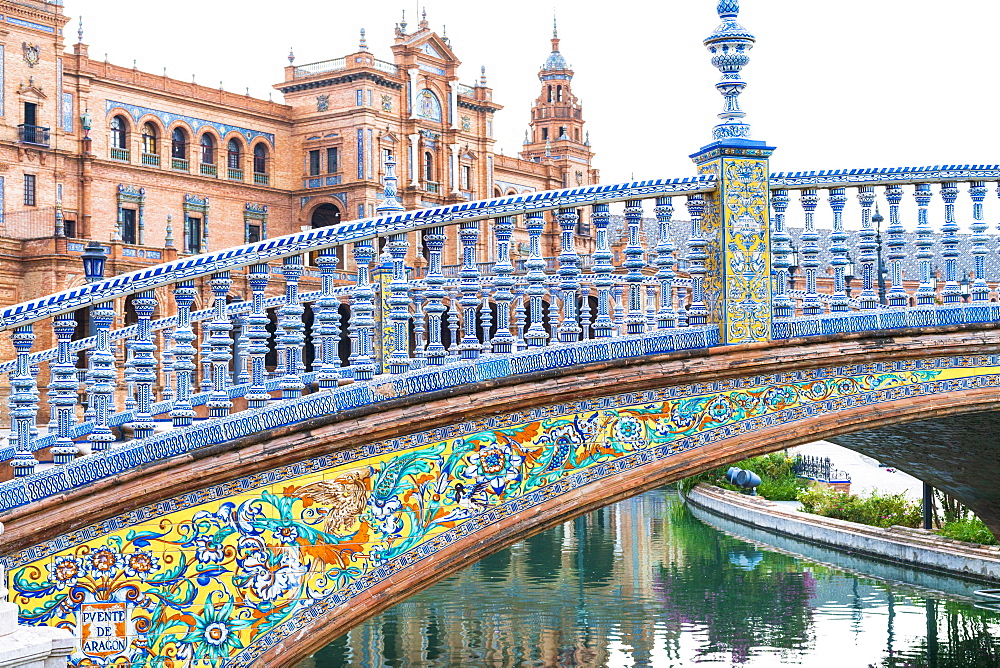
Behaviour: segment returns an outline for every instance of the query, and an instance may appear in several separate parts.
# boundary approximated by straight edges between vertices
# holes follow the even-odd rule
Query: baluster
[[[482,285],[481,302],[479,308],[480,320],[480,324],[482,331],[482,350],[483,354],[492,352],[492,340],[490,334],[492,330],[492,313],[490,296],[492,292],[491,280],[488,277],[482,277]]]
[[[650,280],[645,283],[645,322],[646,331],[650,332],[656,328],[656,285]]]
[[[448,322],[450,337],[450,345],[448,351],[448,357],[449,361],[458,360],[460,340],[458,335],[461,322],[461,312],[458,297],[458,289],[454,286],[450,286],[448,290],[449,304]]]
[[[164,401],[172,401],[174,397],[174,391],[173,387],[174,377],[174,330],[172,326],[161,330],[162,348],[161,359],[162,377],[161,399]]]
[[[77,445],[72,440],[72,431],[78,386],[74,356],[70,351],[70,345],[76,322],[72,313],[66,313],[56,317],[53,323],[53,328],[58,341],[56,362],[50,364],[49,368],[52,379],[49,386],[50,408],[56,432],[56,439],[51,451],[54,463],[62,465],[73,460],[79,452]]]
[[[957,260],[960,254],[958,249],[959,239],[957,234],[959,227],[955,220],[955,204],[959,191],[956,183],[952,182],[941,183],[941,197],[945,204],[945,221],[942,227],[941,245],[943,246],[942,255],[945,261],[945,284],[941,294],[944,304],[953,304],[961,302],[961,288],[958,282]]]
[[[228,301],[227,297],[232,284],[229,271],[214,273],[209,282],[213,295],[214,319],[202,328],[208,331],[210,348],[209,358],[212,370],[212,392],[206,403],[211,418],[227,416],[233,405],[229,395],[230,377],[229,366],[232,356],[230,348],[234,342],[230,335],[232,325],[227,310]]]
[[[614,301],[614,311],[613,320],[615,327],[615,336],[623,336],[625,332],[625,306],[623,298],[625,294],[625,286],[620,283],[615,282],[612,289],[612,294]]]
[[[609,245],[608,234],[608,228],[610,221],[609,205],[605,204],[593,205],[592,212],[592,221],[596,231],[596,240],[593,258],[594,285],[597,291],[598,303],[598,311],[593,327],[595,338],[609,338],[615,335],[615,323],[611,318],[611,292],[614,285],[613,274],[614,268],[611,263],[612,255]]]
[[[704,300],[704,280],[706,272],[705,262],[708,257],[706,253],[707,241],[702,238],[701,217],[704,211],[705,204],[702,194],[688,196],[686,204],[691,218],[691,236],[688,242],[689,272],[692,284],[691,293],[692,302],[688,314],[688,321],[690,326],[698,326],[707,324],[708,318],[708,310]]]
[[[515,306],[516,351],[520,352],[527,349],[527,344],[525,340],[526,313],[524,301],[525,297],[525,282],[519,279],[516,283],[514,288]]]
[[[510,312],[515,296],[511,289],[515,282],[512,276],[514,269],[510,259],[510,242],[514,225],[514,216],[501,216],[494,221],[493,227],[497,261],[493,268],[496,291],[494,297],[497,308],[497,329],[492,342],[492,351],[501,354],[506,354],[512,352],[514,340],[510,330]]]
[[[987,191],[984,181],[972,181],[970,185],[969,191],[973,204],[973,222],[970,227],[972,231],[971,241],[973,246],[971,252],[974,259],[975,279],[971,287],[971,301],[976,302],[986,302],[989,298],[989,287],[986,281],[985,271],[985,259],[989,252],[987,246],[988,237],[985,233],[987,228],[983,215],[983,204]]]
[[[173,427],[183,427],[191,425],[195,416],[191,401],[191,395],[193,387],[193,374],[196,369],[194,358],[197,351],[192,344],[196,338],[191,323],[191,307],[195,299],[196,291],[193,281],[182,281],[175,285],[174,297],[177,308],[177,325],[174,337],[176,344],[173,350],[175,358],[176,398],[170,411]]]
[[[917,184],[914,194],[918,207],[918,225],[916,231],[917,238],[915,244],[919,250],[916,255],[920,272],[920,283],[916,294],[917,306],[933,305],[935,297],[935,290],[932,282],[933,238],[933,231],[929,225],[928,212],[927,208],[932,198],[930,184]]]
[[[136,403],[134,417],[132,424],[135,439],[151,437],[154,431],[153,417],[152,413],[153,387],[157,379],[156,368],[155,349],[150,321],[157,304],[153,290],[138,292],[132,302],[138,320],[137,331],[132,344],[134,371],[133,378],[136,388]]]
[[[554,328],[558,333],[559,321],[559,314],[561,310],[561,297],[556,280],[550,277],[547,281],[547,285],[549,298],[546,312],[548,320],[550,333]],[[559,341],[554,337],[550,336],[549,346]]]
[[[444,300],[447,294],[444,288],[445,279],[442,273],[442,260],[441,253],[447,238],[444,227],[439,226],[430,228],[423,233],[424,242],[428,250],[428,272],[425,280],[427,287],[426,293],[427,305],[425,309],[428,319],[428,344],[426,354],[428,366],[442,366],[448,353],[442,342],[442,320],[448,309],[444,304]]]
[[[91,358],[91,373],[94,380],[89,400],[94,407],[93,429],[88,439],[94,452],[106,450],[111,442],[116,440],[109,426],[109,420],[114,408],[114,394],[117,375],[115,368],[115,357],[111,349],[110,330],[115,314],[113,301],[107,301],[92,307],[92,321],[94,326],[96,341]]]
[[[642,287],[643,279],[642,270],[645,266],[643,249],[640,243],[640,226],[643,214],[642,200],[628,200],[624,210],[628,238],[624,253],[626,258],[622,266],[627,269],[625,280],[628,287],[628,309],[625,318],[626,334],[642,334],[645,330],[645,320],[642,310]]]
[[[316,303],[316,307],[314,336],[317,346],[317,356],[318,364],[314,363],[318,387],[322,389],[336,387],[339,379],[339,368],[338,349],[340,330],[339,300],[334,293],[335,272],[339,261],[335,248],[325,248],[320,251],[316,260],[321,276],[321,296]]]
[[[578,323],[577,306],[578,293],[580,288],[580,259],[575,249],[574,235],[578,222],[578,215],[575,208],[559,208],[557,216],[561,231],[561,251],[558,259],[559,265],[558,274],[561,279],[560,287],[563,311],[558,331],[560,341],[566,343],[579,341],[581,329]]]
[[[460,239],[462,247],[462,266],[459,273],[461,297],[459,301],[462,307],[462,312],[464,328],[464,336],[459,347],[460,358],[464,360],[478,359],[482,348],[477,335],[477,326],[476,309],[479,304],[480,282],[480,273],[476,261],[475,250],[479,234],[479,225],[478,221],[460,223]]]
[[[390,308],[388,315],[393,335],[393,349],[386,362],[388,372],[395,374],[404,373],[410,369],[409,347],[410,289],[406,274],[405,259],[409,245],[406,232],[388,236],[387,250],[391,259],[391,279],[388,287],[390,294],[388,301]]]
[[[886,244],[889,250],[888,255],[891,286],[887,294],[887,302],[890,307],[899,308],[907,307],[908,295],[903,284],[903,275],[902,262],[906,256],[904,252],[905,244],[904,236],[905,232],[899,212],[899,206],[904,194],[901,185],[891,185],[886,187],[886,198],[889,205],[889,225],[886,230],[887,236]]]
[[[878,272],[876,251],[878,247],[875,238],[877,233],[872,226],[872,218],[871,209],[875,200],[874,186],[859,186],[857,196],[860,203],[862,216],[858,247],[859,251],[858,260],[861,266],[862,284],[862,291],[858,298],[860,309],[876,309],[879,304],[879,297],[876,288]]]
[[[678,306],[677,310],[678,318],[678,327],[689,327],[688,310],[686,306],[687,294],[687,290],[683,287],[677,287],[678,299]]]
[[[303,364],[302,359],[302,352],[305,340],[303,319],[304,308],[298,301],[298,282],[302,273],[302,259],[300,254],[283,258],[282,273],[286,282],[285,302],[278,310],[279,324],[282,331],[280,339],[284,347],[284,373],[279,383],[283,399],[292,399],[300,397],[305,386],[301,376]]]
[[[834,268],[834,293],[831,302],[831,312],[845,312],[849,310],[849,300],[846,293],[845,268],[850,261],[848,256],[849,248],[844,244],[848,238],[843,226],[843,209],[847,201],[845,188],[831,188],[829,192],[828,200],[833,212],[833,230],[830,236],[831,245],[830,250],[832,255],[831,264]]]
[[[814,215],[819,200],[816,188],[808,188],[803,190],[800,199],[805,215],[805,228],[801,236],[803,260],[802,265],[804,269],[806,278],[806,294],[803,301],[802,308],[803,315],[817,315],[823,312],[823,306],[819,299],[817,291],[817,272],[819,265],[819,255],[820,249],[818,245],[819,237],[815,230]]]
[[[580,295],[580,323],[582,332],[581,336],[581,340],[587,340],[592,338],[591,333],[591,315],[592,313],[589,302],[590,288],[586,285],[582,285]]]
[[[234,334],[234,353],[232,381],[234,385],[244,385],[250,382],[247,352],[248,343],[247,330],[247,315],[241,311],[232,310],[232,307],[244,308],[244,299],[237,294],[230,303],[232,312],[230,316]]]
[[[357,269],[357,282],[352,294],[352,315],[350,328],[353,332],[352,339],[352,353],[350,362],[354,378],[363,381],[372,379],[376,369],[373,357],[373,339],[376,322],[374,318],[374,305],[375,293],[370,280],[370,265],[375,255],[371,239],[354,242],[353,253]]]
[[[32,407],[31,436],[32,442],[37,441],[39,434],[37,423],[40,400],[40,393],[38,385],[38,378],[40,370],[40,364],[34,363],[29,366],[32,383],[31,387],[32,401]]]
[[[270,320],[264,309],[264,294],[270,278],[270,266],[263,264],[250,265],[247,278],[251,293],[251,311],[246,319],[249,343],[247,349],[250,365],[250,379],[251,385],[246,395],[248,408],[252,409],[265,407],[271,398],[266,388],[267,373],[265,364],[266,356],[269,350],[268,342],[269,336],[267,329]]]
[[[15,477],[22,477],[32,474],[38,462],[34,456],[34,440],[32,436],[31,427],[36,415],[35,399],[33,392],[34,383],[30,372],[29,354],[36,337],[32,325],[24,325],[14,329],[10,339],[16,351],[16,368],[10,375],[11,394],[9,402],[12,426],[10,440],[15,441],[15,457],[10,461]]]
[[[774,318],[789,318],[794,316],[795,303],[788,294],[789,273],[791,246],[791,238],[785,228],[785,214],[789,201],[787,189],[775,189],[772,193],[771,201],[774,212],[771,240],[772,240],[773,264],[776,282],[776,288],[772,303]]]
[[[529,257],[526,263],[528,270],[526,277],[528,283],[527,292],[529,299],[529,310],[530,324],[524,336],[528,348],[536,348],[545,346],[548,336],[544,327],[542,309],[546,277],[544,273],[545,263],[540,251],[540,236],[544,228],[544,220],[542,212],[537,211],[527,213],[525,220],[525,227],[529,235]]]
[[[657,197],[654,211],[658,225],[658,242],[656,248],[657,255],[655,263],[658,268],[656,278],[659,283],[659,308],[656,314],[656,323],[657,329],[664,329],[676,327],[676,314],[673,308],[673,284],[675,277],[673,268],[675,261],[673,255],[675,248],[671,237],[670,225],[674,209],[672,205],[672,197]]]
[[[125,349],[126,359],[123,370],[123,379],[126,385],[126,392],[124,406],[125,410],[134,410],[136,406],[135,391],[135,377],[136,369],[134,359],[135,332],[125,339],[123,343]]]
[[[425,301],[423,283],[414,283],[412,291],[412,298],[414,307],[413,320],[414,348],[414,358],[419,361],[416,368],[422,368],[425,363],[425,343],[426,323],[423,305]]]
[[[211,345],[211,332],[209,328],[209,323],[202,320],[199,325],[200,335],[199,360],[201,372],[201,377],[199,385],[199,392],[204,393],[211,392],[213,386],[212,381]]]

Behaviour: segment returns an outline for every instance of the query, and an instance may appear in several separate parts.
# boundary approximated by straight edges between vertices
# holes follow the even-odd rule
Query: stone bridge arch
[[[2,547],[14,599],[33,623],[76,623],[73,612],[43,620],[53,599],[92,585],[100,563],[153,601],[167,590],[194,623],[169,627],[155,609],[121,599],[136,629],[157,629],[157,642],[174,632],[175,645],[212,629],[230,639],[214,658],[226,658],[228,666],[292,665],[352,626],[455,571],[525,537],[593,509],[720,464],[820,438],[915,420],[1000,409],[1000,343],[993,328],[927,330],[899,335],[842,336],[736,346],[595,363],[464,386],[418,398],[395,398],[372,408],[335,413],[174,458],[6,514]],[[935,465],[959,477],[971,458],[980,463],[981,481],[995,479],[997,457],[979,452]],[[980,487],[969,504],[996,528],[1000,489]]]

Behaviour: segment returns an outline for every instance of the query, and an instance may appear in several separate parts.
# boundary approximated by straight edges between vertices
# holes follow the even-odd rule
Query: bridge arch
[[[189,580],[207,572],[188,606],[191,617],[203,620],[228,608],[212,604],[222,576],[213,559],[229,559],[225,567],[244,578],[224,583],[249,601],[256,595],[258,612],[285,610],[273,629],[253,634],[237,615],[228,620],[244,645],[225,665],[291,665],[346,629],[470,563],[534,533],[595,508],[723,463],[800,443],[880,425],[1000,407],[1000,345],[993,329],[933,331],[895,336],[826,337],[789,346],[756,344],[618,360],[536,372],[517,379],[484,381],[415,398],[403,396],[366,408],[316,416],[266,433],[250,433],[218,447],[196,451],[86,486],[60,499],[58,516],[45,501],[5,515],[4,551],[12,580],[12,591],[24,608],[39,610],[30,586],[55,575],[47,566],[63,558],[68,567],[108,546],[119,533],[126,546],[115,555],[122,570],[135,555],[165,555],[152,546],[169,543],[186,555]],[[995,524],[1000,492],[984,489],[972,507]],[[201,524],[215,533],[181,539],[164,529]],[[135,577],[137,587],[156,590],[162,582]],[[148,505],[136,509],[128,499],[141,496]],[[375,388],[391,397],[391,384]],[[256,540],[263,546],[256,551],[245,548]]]

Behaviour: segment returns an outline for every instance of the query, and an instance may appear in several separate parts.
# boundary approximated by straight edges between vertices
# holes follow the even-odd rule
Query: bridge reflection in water
[[[1000,614],[976,609],[965,594],[975,587],[959,581],[939,579],[940,592],[861,576],[733,537],[695,518],[673,492],[661,489],[615,504],[542,533],[486,559],[359,626],[297,668],[332,668],[338,666],[687,666],[699,661],[742,666],[802,665],[836,656],[839,665],[891,667],[914,666],[996,666],[1000,660]],[[849,566],[881,576],[884,565],[854,559]],[[835,562],[837,554],[819,556]],[[788,540],[782,547],[796,549]]]

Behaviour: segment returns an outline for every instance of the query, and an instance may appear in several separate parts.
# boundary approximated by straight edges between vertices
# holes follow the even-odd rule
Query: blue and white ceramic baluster
[[[647,278],[644,284],[645,298],[645,326],[647,332],[652,332],[656,327],[656,286],[652,279]]]
[[[175,395],[174,386],[174,327],[168,327],[161,330],[161,337],[162,345],[161,360],[162,376],[161,399],[169,402],[173,400]]]
[[[625,316],[626,312],[625,301],[626,289],[623,284],[615,280],[612,290],[612,295],[614,303],[613,314],[613,320],[615,327],[615,336],[624,336],[625,332]]]
[[[461,324],[461,311],[457,287],[453,286],[449,286],[448,291],[449,304],[448,321],[448,326],[450,338],[450,345],[448,349],[448,361],[452,362],[459,359],[459,348],[461,341],[459,335]]]
[[[174,295],[177,311],[177,325],[174,335],[175,344],[174,351],[175,361],[174,365],[176,380],[176,397],[170,411],[173,427],[183,427],[191,425],[195,416],[191,401],[193,386],[193,375],[196,369],[194,358],[197,351],[192,344],[196,337],[191,326],[191,307],[197,294],[193,281],[181,281],[175,286]]]
[[[807,188],[802,191],[800,200],[805,216],[805,227],[801,237],[803,258],[802,263],[806,279],[806,294],[803,301],[802,308],[803,315],[818,315],[824,310],[817,291],[817,272],[819,265],[819,255],[820,249],[818,245],[819,235],[815,230],[814,214],[819,200],[816,188]]]
[[[689,273],[691,277],[692,287],[692,300],[688,315],[689,326],[699,326],[707,324],[708,318],[708,309],[705,302],[704,281],[707,270],[705,266],[707,241],[702,237],[701,220],[705,205],[704,199],[701,194],[688,196],[686,204],[691,220],[691,236],[688,242]]]
[[[424,231],[423,238],[428,251],[428,271],[425,281],[427,287],[425,295],[427,300],[425,309],[428,320],[428,343],[426,353],[427,363],[430,367],[443,365],[448,354],[442,342],[443,321],[447,308],[444,303],[447,293],[444,287],[445,279],[442,273],[442,251],[447,238],[444,227],[438,226]]]
[[[560,287],[562,302],[562,319],[559,325],[558,332],[560,341],[564,343],[579,341],[581,329],[578,322],[577,303],[580,286],[580,260],[575,247],[574,236],[578,223],[578,216],[576,208],[559,208],[557,216],[561,232],[561,250],[558,260],[559,264],[558,273],[561,280]]]
[[[774,318],[790,318],[794,316],[795,308],[795,303],[788,293],[788,289],[791,246],[791,238],[785,227],[785,220],[786,210],[789,202],[788,189],[775,189],[772,193],[771,200],[774,213],[771,238],[772,243],[773,263],[776,281],[776,288],[772,303]]]
[[[477,325],[476,310],[479,304],[480,282],[480,274],[476,260],[475,251],[479,233],[479,225],[478,221],[460,223],[460,239],[462,247],[462,266],[459,273],[460,277],[459,287],[462,295],[459,301],[462,307],[464,335],[459,346],[460,360],[470,360],[478,358],[482,348],[477,335]]]
[[[678,299],[678,306],[677,310],[678,320],[678,327],[689,327],[688,316],[688,309],[686,308],[687,292],[684,287],[677,287]]]
[[[228,310],[233,328],[234,343],[233,348],[234,352],[232,381],[233,385],[246,385],[250,383],[250,377],[248,361],[248,332],[247,313],[243,310],[248,306],[240,295],[236,295],[233,299]]]
[[[390,311],[388,315],[392,330],[393,349],[386,362],[388,372],[394,374],[404,373],[410,369],[409,334],[411,291],[406,272],[405,260],[409,245],[406,233],[390,234],[386,248],[391,260],[391,279],[388,287],[390,294],[388,300]]]
[[[279,381],[283,399],[292,399],[300,397],[305,386],[301,376],[303,366],[302,353],[305,340],[303,319],[304,307],[299,303],[298,292],[298,283],[302,273],[302,258],[299,254],[284,258],[282,268],[286,284],[285,293],[285,303],[278,309],[279,326],[281,330],[280,339],[284,346],[284,373]]]
[[[872,226],[872,208],[876,197],[873,186],[859,186],[857,195],[861,208],[861,228],[859,232],[858,259],[861,266],[862,290],[858,298],[860,308],[865,310],[878,308],[879,302],[879,296],[876,290],[878,273],[876,233]]]
[[[199,391],[203,393],[211,392],[212,386],[211,339],[211,331],[206,321],[202,320],[200,327],[201,341],[200,339],[199,357],[201,372],[201,379],[199,385]]]
[[[581,340],[587,340],[592,338],[592,310],[589,303],[590,293],[589,285],[583,284],[580,290],[580,316]]]
[[[497,260],[493,268],[496,291],[494,297],[497,308],[497,328],[492,343],[492,351],[499,354],[512,353],[515,339],[511,332],[511,307],[515,297],[511,289],[515,283],[513,276],[514,267],[511,262],[510,249],[510,242],[514,225],[514,216],[501,216],[494,221],[493,227]]]
[[[115,368],[115,357],[112,351],[110,336],[110,330],[115,316],[114,301],[110,300],[94,306],[92,312],[92,320],[94,327],[96,341],[91,358],[91,364],[94,383],[92,387],[90,400],[94,406],[93,429],[89,435],[88,439],[94,452],[105,451],[116,438],[109,426],[109,420],[114,410],[114,394],[117,375]]]
[[[934,256],[932,250],[934,244],[933,239],[933,231],[930,227],[927,208],[932,198],[930,184],[917,184],[914,194],[918,207],[918,225],[916,229],[916,239],[915,244],[919,250],[916,255],[920,272],[920,284],[917,290],[916,299],[918,306],[933,305],[935,298],[935,290],[933,284],[932,262]]]
[[[558,287],[558,280],[554,277],[548,275],[546,283],[549,297],[545,311],[550,333],[554,329],[558,332],[562,296]],[[559,341],[554,335],[550,337],[549,346]]]
[[[320,251],[316,260],[321,276],[321,295],[316,304],[314,337],[317,345],[317,356],[318,365],[314,363],[318,387],[322,389],[337,387],[340,366],[338,356],[338,349],[340,330],[340,315],[339,311],[340,301],[334,293],[334,284],[338,259],[335,248],[327,248]]]
[[[229,368],[232,357],[231,348],[233,341],[230,335],[232,325],[227,311],[228,295],[232,282],[229,271],[214,273],[209,282],[213,295],[213,304],[214,318],[204,326],[209,333],[210,352],[209,357],[212,369],[212,391],[206,403],[211,418],[227,416],[233,405],[229,395],[230,382],[231,378]]]
[[[529,299],[529,314],[530,324],[524,336],[528,348],[539,348],[545,346],[548,338],[543,322],[543,300],[545,293],[546,277],[544,273],[545,262],[541,255],[540,244],[540,237],[544,229],[544,219],[541,211],[533,211],[526,214],[525,227],[529,236],[529,257],[525,264],[528,270],[526,277],[528,283],[527,292]]]
[[[891,286],[887,294],[887,302],[890,307],[897,308],[907,307],[909,297],[903,284],[903,270],[902,263],[906,256],[905,251],[905,229],[902,224],[899,209],[904,193],[900,185],[894,184],[886,187],[885,193],[889,208],[889,225],[886,230],[887,236],[886,245],[888,249],[887,257],[889,264],[888,270]]]
[[[659,284],[659,307],[656,314],[656,329],[668,329],[676,326],[676,314],[673,307],[673,284],[675,277],[673,268],[675,261],[673,255],[675,249],[672,239],[670,225],[674,209],[672,205],[672,197],[666,196],[657,198],[654,210],[658,225],[658,242],[655,250],[657,254],[655,262],[657,268],[656,279]]]
[[[597,315],[593,325],[594,337],[600,339],[613,337],[615,333],[615,323],[611,317],[612,312],[611,293],[614,286],[612,258],[608,236],[608,228],[610,221],[609,204],[597,204],[592,207],[592,221],[595,228],[596,239],[593,260],[594,283],[598,297]]]
[[[514,289],[515,307],[514,311],[516,336],[515,349],[516,352],[521,352],[527,349],[527,344],[524,337],[525,333],[525,327],[527,323],[525,305],[525,292],[526,286],[524,281],[518,279],[515,283]]]
[[[250,387],[246,395],[248,408],[255,409],[265,407],[271,398],[266,388],[267,374],[265,363],[269,350],[268,341],[270,336],[266,328],[270,321],[264,307],[265,298],[264,294],[270,278],[270,268],[268,264],[261,264],[250,265],[247,278],[251,293],[250,312],[246,319],[249,343],[247,350],[249,356],[250,376]]]
[[[374,303],[375,295],[370,276],[370,265],[375,255],[371,239],[355,242],[353,249],[353,253],[357,270],[357,281],[352,293],[352,308],[351,327],[354,333],[351,366],[354,378],[361,381],[369,380],[374,377],[376,369],[373,354],[373,340],[376,324],[374,317],[375,308]]]
[[[133,377],[136,387],[136,406],[132,424],[135,439],[147,438],[154,433],[154,424],[152,412],[153,394],[153,387],[157,380],[155,352],[156,348],[153,342],[153,335],[151,329],[151,319],[157,304],[154,291],[148,290],[137,293],[132,303],[137,317],[137,330],[132,347],[133,351],[133,362],[135,369]]]
[[[412,299],[414,308],[413,313],[413,326],[414,348],[413,354],[416,368],[423,368],[426,364],[426,317],[423,307],[425,302],[424,287],[423,283],[418,282],[413,285],[412,294]]]
[[[492,280],[488,277],[482,277],[481,281],[482,287],[479,311],[483,342],[482,349],[482,354],[493,353],[491,335],[493,322],[491,302],[492,286]]]
[[[31,375],[29,357],[35,338],[32,325],[24,325],[14,329],[11,340],[16,352],[15,370],[10,375],[11,393],[9,403],[11,407],[11,441],[16,439],[15,456],[9,463],[13,469],[15,477],[23,477],[32,474],[38,462],[34,456],[34,442],[31,431],[32,424],[35,418],[35,410],[31,409],[35,401],[33,393],[34,383]]]
[[[74,423],[78,384],[75,365],[75,356],[69,349],[76,322],[72,313],[66,313],[56,317],[53,323],[53,328],[58,341],[56,361],[49,365],[52,380],[49,386],[50,402],[56,428],[56,439],[51,451],[54,464],[65,464],[73,460],[79,453],[78,446],[72,441],[72,428]]]
[[[134,360],[135,354],[134,350],[135,340],[135,334],[133,329],[133,333],[126,338],[123,342],[126,357],[123,369],[123,377],[126,387],[126,391],[124,405],[125,411],[131,411],[135,409],[136,405],[135,393],[136,389],[134,376],[136,371]]]
[[[987,228],[983,214],[983,203],[988,192],[984,181],[974,181],[970,183],[969,193],[973,203],[973,222],[970,227],[972,234],[971,238],[972,246],[971,254],[973,255],[975,271],[975,278],[970,290],[972,302],[988,302],[990,289],[987,283],[985,263],[986,257],[989,253],[987,246],[988,238],[986,234]]]
[[[627,270],[625,278],[628,288],[627,295],[627,312],[625,318],[626,334],[642,334],[645,330],[645,320],[642,303],[643,276],[642,271],[645,267],[644,252],[640,242],[640,228],[643,213],[642,200],[628,200],[625,205],[624,214],[627,230],[627,244],[624,250],[625,258],[623,265]]]
[[[844,230],[843,221],[843,210],[847,200],[845,188],[830,188],[828,200],[833,213],[833,230],[830,236],[831,245],[830,250],[832,255],[831,264],[834,269],[834,292],[831,302],[831,312],[847,312],[849,308],[849,299],[846,292],[845,269],[850,261],[848,254],[850,249],[845,245],[848,237]]]
[[[941,183],[941,195],[945,205],[945,221],[942,227],[941,245],[943,249],[941,254],[945,262],[945,284],[941,293],[943,304],[955,304],[960,303],[962,298],[961,288],[958,281],[958,273],[957,262],[960,255],[958,248],[960,240],[957,234],[959,227],[955,220],[955,204],[959,191],[955,182]]]

